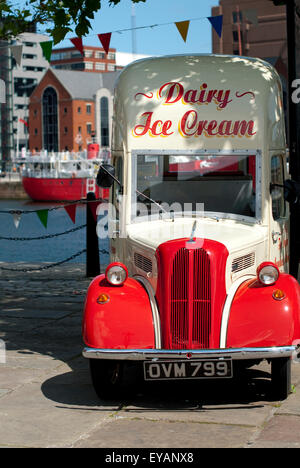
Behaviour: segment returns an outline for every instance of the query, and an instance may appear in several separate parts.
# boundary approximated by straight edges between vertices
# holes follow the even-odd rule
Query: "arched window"
[[[43,141],[44,149],[51,151],[58,152],[58,133],[57,110],[57,94],[54,88],[50,87],[47,87],[43,95]]]
[[[106,97],[101,97],[100,102],[100,129],[101,147],[108,147],[109,145],[109,125],[108,104],[108,98]]]

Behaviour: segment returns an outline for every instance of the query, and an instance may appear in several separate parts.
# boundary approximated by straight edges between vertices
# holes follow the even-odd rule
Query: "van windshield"
[[[199,211],[255,217],[256,213],[255,193],[256,189],[256,159],[255,154],[224,154],[212,153],[203,155],[167,154],[137,154],[133,161],[133,179],[135,183],[133,187],[133,198],[136,204],[135,215],[148,214],[154,214],[159,211],[158,202],[166,211],[179,212],[195,212]]]

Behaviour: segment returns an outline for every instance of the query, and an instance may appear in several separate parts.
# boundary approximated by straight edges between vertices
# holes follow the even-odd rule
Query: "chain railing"
[[[73,204],[86,204],[86,223],[63,232],[33,237],[14,237],[0,236],[0,240],[11,241],[29,241],[44,240],[70,234],[80,230],[86,228],[86,248],[81,250],[65,259],[57,262],[51,263],[37,267],[26,267],[18,269],[0,265],[0,270],[16,272],[29,272],[46,270],[53,267],[56,267],[72,260],[85,253],[86,253],[86,276],[94,276],[100,273],[100,267],[99,254],[110,254],[106,249],[99,249],[98,242],[98,238],[96,232],[96,228],[97,220],[91,212],[89,208],[89,203],[99,203],[103,202],[103,199],[96,199],[94,193],[88,193],[87,199],[73,201],[65,205],[57,206],[46,209],[49,211],[60,209]],[[4,213],[14,215],[22,215],[36,212],[40,210],[13,210],[0,210],[0,213]]]

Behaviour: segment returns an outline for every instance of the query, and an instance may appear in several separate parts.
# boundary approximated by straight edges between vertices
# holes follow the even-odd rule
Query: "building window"
[[[108,147],[109,145],[109,126],[108,105],[108,98],[103,96],[100,100],[100,132],[101,146],[104,147]]]
[[[105,63],[100,62],[96,62],[95,65],[95,69],[98,70],[105,70]]]
[[[86,124],[87,134],[91,134],[92,132],[92,124],[90,123],[88,123]]]
[[[68,132],[68,127],[64,127],[64,133],[67,134]]]
[[[94,69],[93,68],[93,62],[85,62],[85,69],[90,70]]]
[[[108,71],[115,71],[115,65],[113,64],[108,64],[107,67]]]
[[[91,104],[87,104],[86,107],[86,112],[87,114],[91,114]]]
[[[115,60],[115,53],[109,52],[107,56],[108,59],[111,60]]]
[[[29,97],[35,88],[37,84],[37,79],[33,78],[21,78],[15,77],[14,80],[14,93],[19,97]]]
[[[77,110],[78,113],[81,114],[81,107],[78,107]]]
[[[91,50],[84,50],[84,56],[90,58],[93,56],[93,51]]]
[[[105,58],[105,53],[99,51],[95,51],[95,58]]]
[[[45,90],[43,94],[43,99],[42,103],[43,107],[43,145],[45,150],[52,151],[58,151],[58,130],[57,107],[58,102],[57,95],[55,89],[49,86]]]

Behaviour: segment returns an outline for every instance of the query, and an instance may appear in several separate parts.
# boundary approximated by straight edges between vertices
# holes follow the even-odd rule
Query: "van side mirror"
[[[287,202],[294,204],[299,203],[300,197],[300,182],[299,182],[292,180],[285,180],[284,183],[284,197]]]
[[[103,163],[100,167],[96,178],[96,182],[99,187],[104,188],[109,188],[113,185],[115,172],[115,168],[111,164],[105,163]]]

